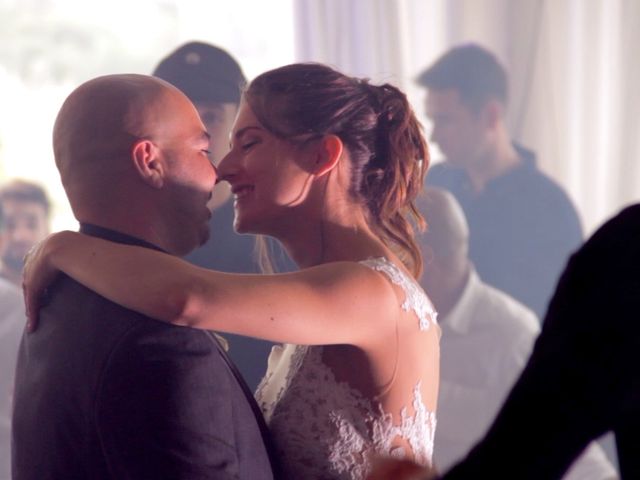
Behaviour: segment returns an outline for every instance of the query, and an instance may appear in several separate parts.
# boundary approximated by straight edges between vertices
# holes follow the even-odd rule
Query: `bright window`
[[[293,0],[236,0],[232,2],[216,0],[113,0],[106,2],[79,0],[0,0],[0,182],[16,177],[37,181],[46,187],[54,203],[53,229],[72,229],[76,227],[55,167],[51,145],[51,131],[56,114],[65,97],[79,84],[96,76],[112,73],[150,73],[159,60],[182,43],[192,40],[208,42],[228,50],[240,63],[247,77],[251,78],[264,71],[294,61],[294,37]]]

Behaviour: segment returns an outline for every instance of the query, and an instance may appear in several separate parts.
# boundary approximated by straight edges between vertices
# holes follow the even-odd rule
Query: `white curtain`
[[[636,118],[640,113],[640,96],[638,92],[640,69],[638,46],[640,39],[640,2],[633,0],[564,0],[545,2],[542,9],[540,27],[534,39],[536,48],[531,59],[531,77],[527,91],[521,92],[520,117],[514,133],[540,151],[541,167],[566,186],[580,207],[585,225],[589,232],[622,206],[640,199],[640,145]]]
[[[514,138],[537,151],[539,167],[566,188],[579,209],[587,234],[624,205],[640,199],[640,143],[636,117],[640,116],[640,96],[637,85],[640,79],[640,0],[297,0],[296,5],[296,59],[326,62],[353,75],[394,83],[407,92],[418,113],[422,115],[424,92],[414,84],[414,77],[450,46],[469,41],[480,43],[493,51],[502,59],[510,73],[511,97],[508,121]]]

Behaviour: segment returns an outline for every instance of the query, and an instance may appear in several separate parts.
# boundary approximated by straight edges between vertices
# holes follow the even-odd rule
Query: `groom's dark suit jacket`
[[[640,479],[640,204],[626,209],[603,226],[571,259],[558,285],[530,360],[486,436],[465,459],[443,476],[442,480],[493,479],[545,480],[560,478],[590,441],[611,430],[615,434],[622,479]]]
[[[213,335],[208,332],[165,324],[116,305],[65,276],[61,276],[51,287],[49,304],[41,310],[38,331],[23,336],[18,360],[13,421],[13,480],[189,479],[272,479],[273,475],[267,448],[266,427],[251,394]],[[90,225],[83,225],[81,230],[93,235],[124,243],[154,247],[118,233]]]

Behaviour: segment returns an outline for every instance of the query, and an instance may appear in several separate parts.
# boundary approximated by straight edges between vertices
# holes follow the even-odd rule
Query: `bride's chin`
[[[247,234],[273,236],[277,238],[278,225],[281,224],[280,218],[271,212],[259,211],[261,212],[251,211],[240,211],[236,209],[234,220],[234,230],[239,234]]]
[[[239,234],[258,234],[252,226],[252,222],[248,221],[241,216],[237,216],[234,220],[234,230]]]

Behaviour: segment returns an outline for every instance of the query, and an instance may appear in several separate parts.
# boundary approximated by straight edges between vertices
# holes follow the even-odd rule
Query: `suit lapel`
[[[275,453],[271,440],[270,432],[267,426],[262,413],[253,395],[241,374],[229,357],[226,351],[218,339],[216,334],[207,331],[208,336],[215,345],[219,353],[235,377],[247,399],[256,419],[266,448],[268,453],[273,472],[276,477],[278,472]]]

